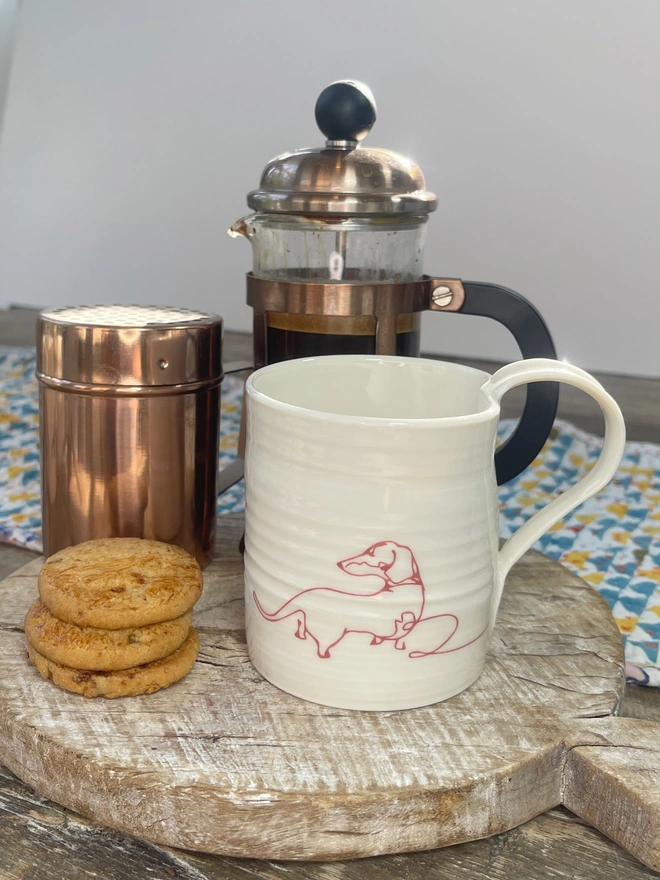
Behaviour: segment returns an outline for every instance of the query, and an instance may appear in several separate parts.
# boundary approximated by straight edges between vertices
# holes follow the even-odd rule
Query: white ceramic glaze
[[[618,405],[590,375],[573,366],[544,358],[510,364],[492,376],[466,367],[418,358],[347,355],[293,360],[265,367],[251,376],[247,384],[245,600],[248,647],[253,664],[269,681],[295,696],[334,707],[368,710],[398,710],[430,704],[460,693],[477,679],[482,669],[506,574],[514,563],[552,524],[611,480],[623,453],[625,429]],[[494,457],[500,398],[508,389],[530,381],[564,381],[589,393],[601,405],[607,427],[602,455],[587,477],[535,515],[498,552],[498,509]]]

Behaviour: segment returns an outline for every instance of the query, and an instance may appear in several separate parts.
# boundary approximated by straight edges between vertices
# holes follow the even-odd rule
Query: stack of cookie
[[[95,539],[57,552],[46,561],[39,576],[38,584],[40,597],[30,608],[25,623],[29,657],[42,675],[64,689],[89,697],[102,696],[110,698],[151,693],[178,681],[190,671],[196,659],[199,647],[198,635],[191,626],[192,608],[202,593],[202,575],[198,564],[192,556],[177,546],[136,538]]]

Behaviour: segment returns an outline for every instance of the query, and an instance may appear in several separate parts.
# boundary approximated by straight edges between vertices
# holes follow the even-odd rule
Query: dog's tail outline
[[[417,659],[429,656],[454,653],[477,642],[487,632],[488,627],[484,628],[476,637],[469,641],[458,646],[450,648],[445,647],[455,634],[458,628],[458,624],[451,635],[435,649],[427,652],[421,651],[411,651],[407,656],[412,659]]]
[[[264,619],[275,622],[280,621],[299,613],[304,614],[302,609],[294,607],[288,608],[296,597],[289,600],[282,606],[274,612],[270,613],[265,610],[261,604],[255,591],[253,591],[253,598],[258,610]]]

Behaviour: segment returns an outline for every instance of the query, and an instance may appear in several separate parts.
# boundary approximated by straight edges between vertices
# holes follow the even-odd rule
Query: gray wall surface
[[[245,199],[268,159],[280,152],[323,142],[312,117],[316,96],[328,82],[347,76],[365,80],[377,95],[379,118],[367,142],[412,156],[425,170],[428,188],[439,194],[439,209],[429,222],[425,271],[508,285],[537,304],[554,333],[560,356],[589,368],[660,376],[658,267],[660,118],[657,108],[660,82],[660,4],[654,0],[462,0],[357,0],[351,3],[185,0],[24,0],[20,11],[12,77],[0,144],[0,301],[20,303],[149,302],[218,310],[232,329],[250,328],[243,276],[252,263],[248,243],[229,239],[225,229],[247,210]],[[422,346],[441,353],[514,358],[517,351],[504,329],[483,319],[426,315]]]
[[[13,51],[17,5],[16,0],[0,0],[0,131],[2,124],[3,114],[10,74],[11,63]]]

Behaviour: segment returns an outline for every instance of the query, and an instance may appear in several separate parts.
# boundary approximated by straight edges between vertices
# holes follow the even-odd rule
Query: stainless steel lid
[[[49,309],[40,313],[37,324],[37,376],[44,383],[102,386],[123,389],[190,386],[219,382],[222,378],[222,319],[214,314],[183,309],[151,306],[94,305]]]
[[[315,110],[317,124],[327,139],[325,147],[306,149],[280,155],[268,163],[261,177],[260,188],[248,194],[248,204],[253,210],[270,213],[365,215],[426,215],[437,208],[437,197],[426,189],[422,170],[409,159],[387,150],[361,147],[360,142],[368,133],[376,120],[376,106],[372,93],[366,85],[355,81],[340,81],[330,85],[319,96]]]

